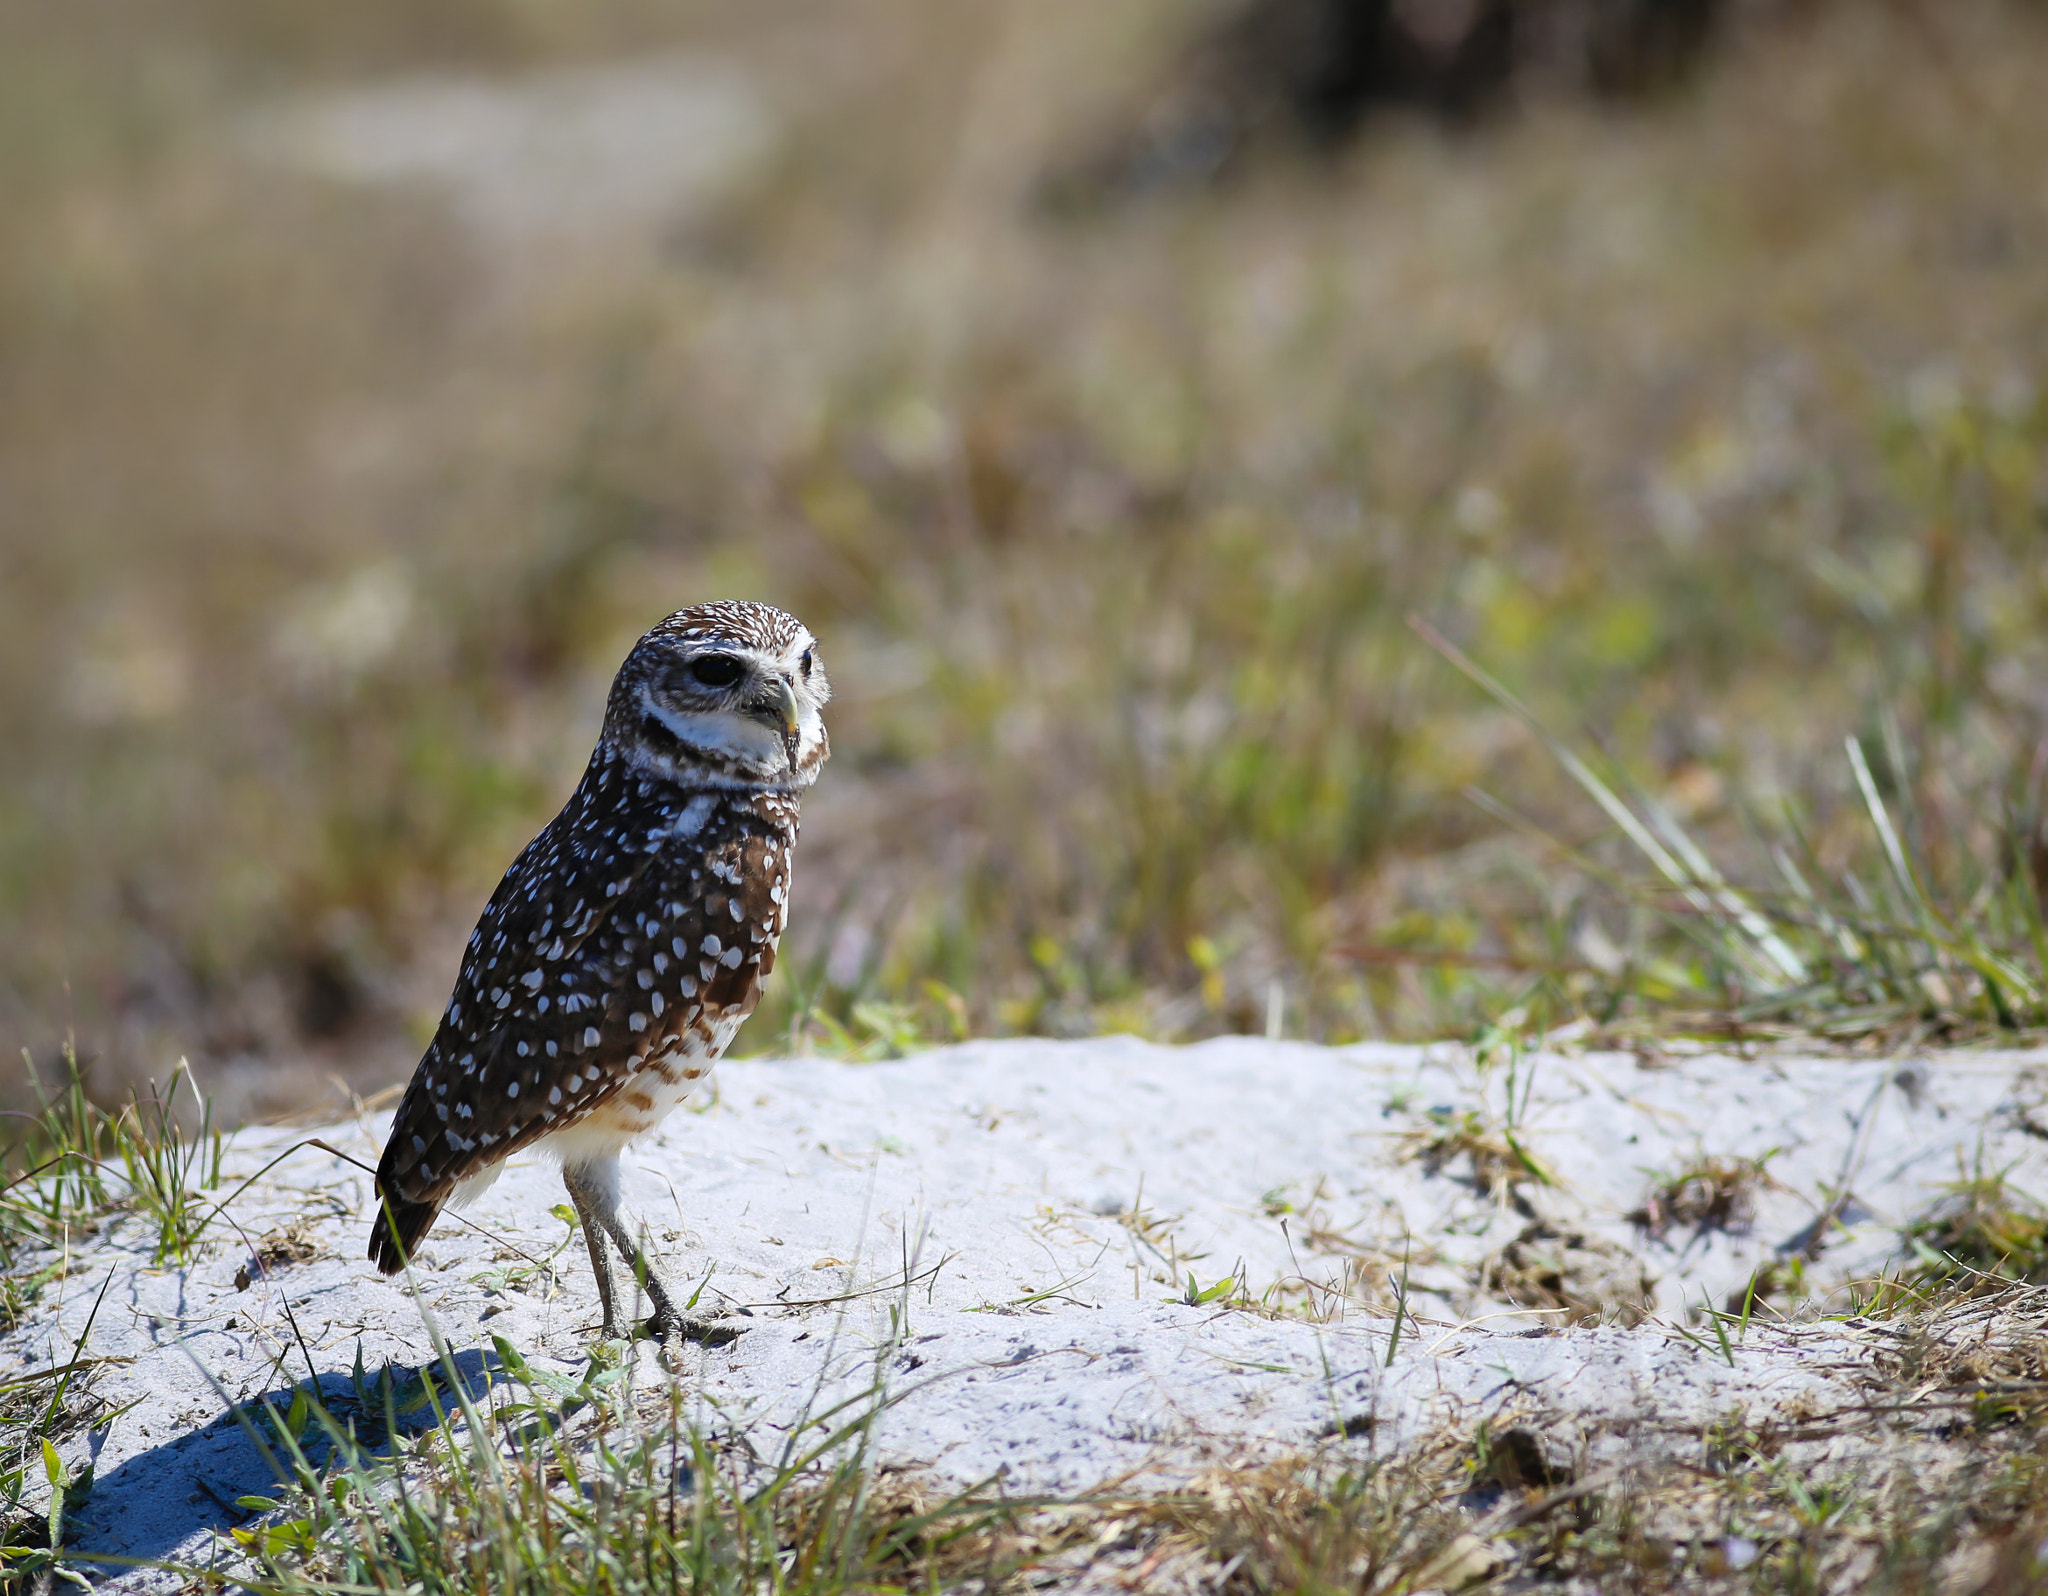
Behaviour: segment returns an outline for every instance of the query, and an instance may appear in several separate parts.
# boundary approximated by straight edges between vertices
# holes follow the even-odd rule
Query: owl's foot
[[[619,1211],[616,1159],[606,1159],[586,1165],[567,1165],[562,1174],[584,1230],[602,1304],[602,1335],[607,1341],[648,1335],[667,1344],[691,1339],[705,1345],[724,1345],[737,1337],[737,1329],[689,1315],[694,1298],[684,1298],[642,1242],[630,1229]],[[630,1311],[644,1299],[654,1311],[644,1322],[633,1318]]]

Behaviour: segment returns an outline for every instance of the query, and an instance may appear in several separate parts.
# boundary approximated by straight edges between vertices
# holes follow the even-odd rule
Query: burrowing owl
[[[607,1337],[621,1334],[622,1283],[614,1278],[607,1236],[646,1285],[658,1335],[680,1328],[679,1298],[619,1214],[619,1152],[693,1093],[759,1000],[784,925],[801,791],[815,780],[829,752],[820,712],[830,693],[812,635],[789,614],[759,603],[713,603],[679,611],[644,634],[611,686],[602,732],[581,782],[563,809],[515,860],[472,932],[450,1002],[403,1098],[377,1172],[380,1207],[368,1253],[385,1273],[398,1272],[446,1203],[471,1198],[495,1180],[508,1156],[529,1146],[559,1158],[596,1270]]]

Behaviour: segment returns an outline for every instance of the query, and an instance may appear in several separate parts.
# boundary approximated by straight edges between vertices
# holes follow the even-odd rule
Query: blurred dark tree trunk
[[[1260,134],[1278,131],[1326,148],[1341,144],[1375,109],[1399,106],[1465,124],[1504,108],[1525,92],[1628,99],[1653,95],[1683,81],[1737,17],[1786,12],[1812,0],[1244,0],[1198,38],[1131,125],[1049,179],[1045,196],[1056,206],[1206,180],[1220,171]]]

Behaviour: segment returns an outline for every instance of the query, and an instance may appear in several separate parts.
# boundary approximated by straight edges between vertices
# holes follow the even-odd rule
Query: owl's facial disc
[[[647,723],[681,743],[684,754],[711,772],[726,774],[752,785],[802,786],[814,779],[828,749],[820,711],[829,694],[813,641],[803,633],[788,648],[771,650],[719,636],[676,638],[645,682],[642,702]]]

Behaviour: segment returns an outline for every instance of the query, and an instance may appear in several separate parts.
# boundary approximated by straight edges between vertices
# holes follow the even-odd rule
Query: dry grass
[[[1915,1313],[1838,1329],[1868,1343],[1859,1396],[1835,1407],[1793,1403],[1769,1420],[1731,1412],[1698,1429],[1628,1421],[1572,1421],[1543,1407],[1540,1391],[1510,1392],[1477,1427],[1448,1426],[1388,1450],[1363,1426],[1304,1456],[1238,1459],[1173,1491],[1048,1502],[936,1490],[915,1475],[863,1475],[858,1455],[750,1489],[744,1465],[694,1440],[695,1495],[678,1509],[666,1508],[661,1458],[675,1453],[656,1422],[646,1459],[617,1443],[618,1492],[553,1493],[533,1506],[572,1532],[590,1499],[618,1525],[652,1509],[640,1535],[668,1557],[679,1511],[692,1536],[689,1589],[725,1588],[718,1579],[779,1555],[792,1590],[891,1588],[1002,1591],[1119,1588],[1261,1596],[1333,1591],[1518,1590],[1540,1581],[1592,1592],[2015,1593],[2037,1587],[2048,1517],[2040,1289],[2010,1286],[1992,1295],[1951,1294]],[[454,1546],[501,1544],[466,1532],[466,1511],[496,1511],[483,1491],[438,1536]],[[574,1550],[578,1570],[602,1563],[596,1543]],[[402,1548],[365,1546],[357,1572]]]
[[[583,1379],[532,1376],[503,1342],[507,1389],[467,1398],[448,1381],[423,1391],[439,1423],[394,1459],[352,1433],[420,1395],[361,1377],[355,1403],[319,1404],[301,1395],[290,1411],[260,1417],[296,1484],[280,1492],[264,1519],[234,1534],[261,1571],[258,1587],[303,1596],[371,1588],[438,1592],[980,1591],[994,1595],[1043,1589],[1211,1590],[1241,1595],[1322,1590],[1395,1591],[1472,1565],[1472,1540],[1446,1490],[1465,1471],[1459,1438],[1440,1436],[1396,1462],[1329,1454],[1219,1470],[1180,1490],[1121,1493],[1113,1487],[1072,1499],[1013,1498],[995,1483],[964,1493],[869,1465],[865,1433],[886,1398],[878,1388],[867,1402],[801,1426],[783,1457],[758,1457],[750,1444],[698,1430],[681,1417],[682,1400],[634,1397],[618,1371],[595,1365]]]
[[[2011,1186],[2004,1174],[1981,1174],[1955,1182],[1942,1201],[1907,1225],[1905,1240],[1919,1261],[1914,1273],[1922,1286],[1955,1288],[1958,1284],[2002,1291],[2011,1281],[2039,1284],[2048,1271],[2048,1218],[2036,1202]]]
[[[1463,1168],[1462,1178],[1477,1192],[1505,1201],[1523,1184],[1555,1185],[1555,1178],[1524,1144],[1513,1129],[1494,1123],[1481,1111],[1436,1107],[1425,1112],[1430,1126],[1401,1133],[1404,1155],[1422,1164],[1426,1173],[1436,1175],[1450,1168]]]
[[[1563,1230],[1541,1220],[1533,1222],[1482,1265],[1476,1279],[1480,1290],[1524,1309],[1554,1314],[1554,1322],[1566,1325],[1609,1323],[1631,1326],[1642,1323],[1655,1308],[1655,1282],[1642,1261],[1624,1248],[1595,1235]]]
[[[227,0],[0,9],[0,582],[11,602],[0,635],[0,1030],[43,1053],[74,1023],[111,1093],[189,1053],[232,1113],[402,1073],[489,883],[575,778],[609,671],[642,625],[684,600],[739,593],[786,602],[828,640],[838,757],[810,807],[787,981],[748,1043],[871,1047],[984,1030],[1443,1034],[1517,1005],[1529,1025],[1716,1006],[1721,969],[1646,896],[1610,892],[1459,795],[1479,783],[1610,869],[1624,857],[1536,744],[1418,643],[1405,616],[1427,614],[1561,725],[1585,721],[1737,870],[1766,861],[1745,806],[1799,801],[1808,869],[1832,876],[1876,854],[1839,740],[1865,731],[1879,775],[1944,902],[2033,878],[2048,590],[2038,552],[2043,450],[2042,19],[2025,4],[1824,7],[1662,107],[1627,116],[1554,105],[1465,138],[1391,123],[1340,160],[1262,167],[1225,189],[1058,224],[1024,203],[1049,154],[1166,58],[1177,9],[835,0],[722,14],[613,0],[576,8],[356,6],[318,16]],[[317,88],[417,70],[513,71],[660,47],[709,51],[753,75],[783,126],[777,151],[718,207],[601,251],[492,245],[427,193],[315,181],[250,154],[238,119]],[[1893,998],[1844,1030],[1920,1023]]]
[[[1661,1240],[1673,1226],[1689,1229],[1696,1235],[1708,1230],[1745,1232],[1753,1220],[1756,1191],[1767,1182],[1767,1157],[1738,1159],[1704,1154],[1667,1178],[1653,1183],[1640,1208],[1626,1216],[1647,1234]]]
[[[1167,1534],[1130,1559],[1158,1576],[1180,1571],[1185,1587],[1251,1593],[1459,1588],[1499,1592],[1551,1585],[1590,1592],[1921,1593],[2015,1593],[2039,1587],[2048,1514],[2048,1454],[2042,1450],[2040,1291],[2009,1287],[1992,1298],[1946,1298],[1935,1311],[1864,1329],[1877,1340],[1863,1401],[1761,1423],[1733,1413],[1695,1432],[1569,1427],[1525,1397],[1470,1433],[1438,1432],[1393,1462],[1367,1463],[1357,1451],[1263,1466],[1217,1478],[1176,1506]]]

